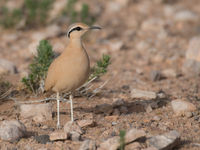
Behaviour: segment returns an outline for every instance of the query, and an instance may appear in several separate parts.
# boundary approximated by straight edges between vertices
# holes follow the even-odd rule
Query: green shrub
[[[27,25],[31,26],[41,24],[45,24],[46,22],[46,20],[48,16],[48,12],[50,9],[53,2],[53,0],[25,0],[24,2],[25,6],[26,22]]]
[[[2,7],[1,10],[0,10],[3,15],[2,16],[0,19],[0,24],[5,28],[9,28],[13,27],[18,23],[19,23],[22,17],[22,11],[18,9],[14,9],[13,11],[8,10],[8,8],[4,7]]]
[[[30,64],[29,68],[30,72],[28,76],[29,77],[24,77],[22,80],[22,82],[26,87],[27,88],[33,92],[36,93],[40,86],[40,82],[45,79],[48,69],[48,68],[53,60],[54,54],[52,50],[52,47],[47,40],[41,40],[38,47],[37,48],[37,54],[34,58],[32,64]]]
[[[78,0],[68,0],[68,2],[64,10],[63,11],[63,15],[69,17],[70,21],[70,22],[74,23],[75,22],[82,22],[90,25],[94,23],[95,20],[94,17],[91,16],[89,11],[89,7],[88,5],[84,3],[82,6],[82,8],[80,12],[77,12],[75,9],[75,4],[76,4]]]
[[[107,67],[111,64],[110,60],[110,56],[108,55],[103,55],[101,60],[97,61],[96,65],[91,69],[91,74],[89,78],[90,79],[95,78],[93,77],[97,77],[97,78],[106,73],[107,71]]]

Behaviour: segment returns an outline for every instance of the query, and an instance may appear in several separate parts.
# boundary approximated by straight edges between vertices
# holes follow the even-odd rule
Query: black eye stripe
[[[79,27],[76,27],[70,30],[68,34],[68,37],[70,37],[70,34],[74,31],[78,31],[82,30],[82,28],[78,26]]]

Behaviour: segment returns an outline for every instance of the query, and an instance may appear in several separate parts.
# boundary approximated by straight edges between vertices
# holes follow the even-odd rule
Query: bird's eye
[[[82,30],[82,28],[80,27],[76,27],[77,32],[78,31]]]

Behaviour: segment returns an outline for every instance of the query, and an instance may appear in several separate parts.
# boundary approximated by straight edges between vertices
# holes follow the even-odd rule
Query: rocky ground
[[[76,121],[73,125],[70,122],[70,107],[69,103],[61,102],[61,124],[63,128],[59,130],[56,129],[56,102],[23,105],[18,102],[26,102],[32,100],[42,99],[47,95],[34,95],[28,94],[21,90],[20,79],[28,73],[28,67],[36,51],[36,47],[41,39],[48,39],[51,43],[55,52],[61,53],[64,48],[67,44],[66,31],[69,24],[63,20],[54,21],[45,27],[29,29],[30,30],[16,29],[6,29],[1,28],[0,45],[0,73],[4,81],[12,82],[11,95],[4,96],[5,91],[1,92],[0,115],[1,124],[0,125],[0,149],[13,150],[19,149],[32,150],[38,149],[43,150],[65,149],[74,150],[117,149],[119,146],[119,134],[121,130],[126,130],[125,143],[125,150],[156,149],[168,149],[193,150],[200,149],[200,117],[199,108],[200,93],[199,89],[200,83],[200,17],[199,0],[192,0],[188,1],[182,0],[114,0],[106,2],[98,1],[93,2],[85,1],[89,4],[92,13],[96,15],[96,22],[94,23],[104,27],[102,31],[89,33],[84,41],[86,49],[89,54],[92,66],[103,54],[109,54],[112,62],[107,73],[97,82],[92,83],[97,87],[107,81],[109,82],[102,88],[99,94],[89,99],[86,97],[74,97],[74,113]],[[63,0],[55,2],[60,4]],[[53,18],[55,14],[51,14]]]

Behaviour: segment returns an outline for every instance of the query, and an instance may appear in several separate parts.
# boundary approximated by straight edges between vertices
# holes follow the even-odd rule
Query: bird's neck
[[[74,39],[70,39],[69,44],[69,45],[73,45],[73,47],[82,48],[83,46],[81,38],[72,38]]]

